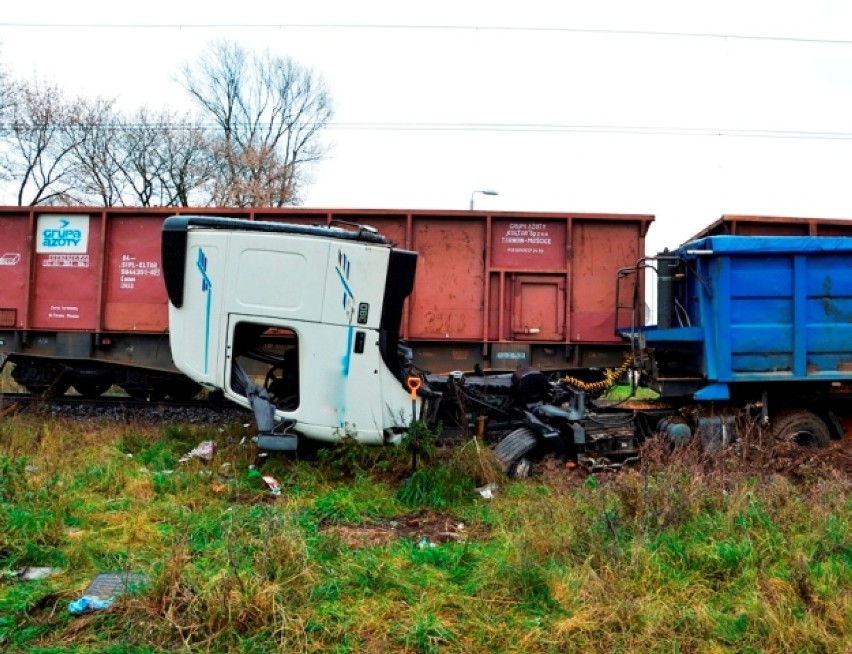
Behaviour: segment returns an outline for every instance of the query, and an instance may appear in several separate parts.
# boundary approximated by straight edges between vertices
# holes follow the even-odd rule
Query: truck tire
[[[512,473],[518,461],[526,454],[535,448],[537,443],[537,439],[533,431],[526,427],[522,427],[514,430],[505,436],[494,448],[494,454],[501,468],[508,476],[512,476]]]
[[[827,447],[830,442],[831,436],[827,425],[821,418],[812,412],[804,410],[789,410],[791,411],[780,412],[774,417],[771,423],[771,432],[774,438],[780,441],[796,443],[803,446],[818,447]]]

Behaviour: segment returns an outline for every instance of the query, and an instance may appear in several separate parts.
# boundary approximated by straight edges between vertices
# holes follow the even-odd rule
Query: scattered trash
[[[84,596],[69,603],[68,610],[72,615],[81,615],[85,613],[103,610],[109,608],[112,604],[114,600],[111,598],[107,599],[103,599],[93,596]]]
[[[148,580],[147,576],[141,573],[121,572],[110,572],[108,573],[99,573],[90,583],[84,591],[84,596],[94,596],[102,598],[116,597],[125,593],[136,589],[147,584]]]
[[[17,570],[4,572],[3,576],[14,580],[25,581],[33,581],[43,579],[62,572],[61,568],[35,566],[21,567]]]
[[[147,583],[148,579],[144,574],[122,572],[120,573],[100,573],[93,579],[84,591],[82,597],[69,603],[68,611],[73,615],[78,615],[107,609],[112,605],[116,598]]]
[[[532,462],[525,458],[521,458],[515,465],[512,475],[515,479],[527,479],[532,471]]]
[[[494,499],[495,494],[499,487],[497,483],[490,483],[486,485],[478,488],[475,490],[485,499]]]
[[[220,493],[224,491],[226,489],[226,485],[224,484],[219,483],[215,483],[211,485],[211,490],[216,493]]]
[[[190,460],[193,458],[198,458],[207,461],[211,461],[215,455],[216,451],[216,442],[208,440],[200,443],[187,454],[180,459],[180,462],[185,462]]]
[[[427,537],[423,536],[418,543],[418,548],[420,549],[433,548],[437,546],[436,543],[429,541]]]
[[[25,466],[25,472],[28,474],[32,474],[37,473],[38,469],[35,465],[29,464]]]
[[[262,478],[269,488],[271,494],[276,496],[281,494],[281,490],[279,482],[273,477],[265,474]]]

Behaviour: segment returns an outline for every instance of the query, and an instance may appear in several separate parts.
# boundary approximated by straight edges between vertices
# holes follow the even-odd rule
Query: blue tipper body
[[[751,236],[711,236],[682,245],[677,252],[684,278],[679,291],[677,326],[668,329],[646,328],[640,330],[648,348],[662,350],[678,348],[692,353],[694,369],[700,370],[706,384],[694,397],[706,400],[727,399],[730,384],[762,382],[852,381],[852,238],[833,237]]]

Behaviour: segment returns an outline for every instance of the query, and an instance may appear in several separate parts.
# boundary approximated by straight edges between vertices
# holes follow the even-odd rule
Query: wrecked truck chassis
[[[596,400],[591,394],[571,386],[558,377],[554,379],[542,371],[521,368],[512,373],[492,375],[466,375],[459,373],[444,375],[426,375],[424,385],[432,395],[419,418],[429,426],[440,424],[445,428],[457,429],[467,433],[475,429],[478,436],[496,442],[494,453],[503,470],[511,475],[522,476],[529,462],[549,453],[593,471],[615,469],[638,462],[640,441],[654,433],[661,419],[674,413],[669,409],[635,411],[626,403],[612,404]]]

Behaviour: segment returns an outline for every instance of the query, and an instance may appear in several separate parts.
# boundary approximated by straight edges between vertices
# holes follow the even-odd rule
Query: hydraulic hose
[[[562,377],[560,381],[574,388],[587,393],[597,393],[602,392],[614,386],[621,377],[631,366],[633,362],[633,357],[627,354],[622,364],[617,368],[604,371],[605,379],[595,382],[586,382],[575,377],[568,375]]]

